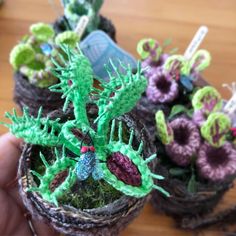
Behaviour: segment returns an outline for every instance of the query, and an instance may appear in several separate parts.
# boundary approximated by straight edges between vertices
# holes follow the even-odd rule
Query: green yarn
[[[53,27],[51,25],[43,23],[39,22],[41,23],[37,23],[30,26],[30,31],[34,37],[38,40],[43,42],[47,42],[48,40],[53,38],[55,33],[54,32]]]
[[[65,31],[65,32],[58,34],[55,39],[55,43],[58,45],[63,44],[65,44],[73,48],[74,48],[79,41],[80,40],[78,36],[75,32],[71,31]]]
[[[13,67],[15,70],[19,69],[21,65],[26,65],[34,60],[35,54],[34,50],[33,49],[30,45],[24,44],[19,44],[14,47],[10,53],[10,63]]]
[[[192,99],[192,105],[195,111],[204,109],[203,110],[205,114],[209,114],[211,112],[222,110],[221,109],[223,105],[222,100],[220,93],[213,87],[211,86],[205,86],[197,91],[194,95]]]
[[[141,58],[143,60],[149,57],[152,57],[153,61],[158,61],[162,52],[162,48],[156,40],[151,38],[147,38],[149,39],[143,39],[138,42],[137,47],[137,51]],[[155,50],[155,55],[153,58],[153,53]]]
[[[196,70],[194,71],[200,72],[207,68],[210,64],[211,60],[211,56],[209,52],[207,50],[201,49],[199,50],[194,54],[189,63],[190,64],[190,68],[194,68]]]
[[[29,143],[45,146],[63,148],[61,155],[55,148],[56,161],[50,164],[46,162],[45,158],[41,154],[41,159],[47,168],[43,176],[32,170],[32,174],[39,178],[40,183],[38,187],[32,187],[28,191],[36,191],[40,193],[44,199],[57,205],[59,200],[68,193],[76,180],[75,169],[77,164],[77,160],[81,157],[80,148],[83,140],[88,135],[96,151],[95,153],[98,159],[103,172],[104,180],[118,190],[125,194],[135,197],[142,197],[146,195],[154,188],[169,196],[165,190],[158,186],[154,185],[153,178],[160,180],[164,177],[151,173],[146,164],[154,159],[155,155],[150,156],[146,160],[142,155],[143,142],[140,143],[138,150],[134,150],[132,143],[135,131],[131,131],[130,137],[128,143],[123,141],[122,124],[119,124],[118,133],[118,141],[114,141],[115,119],[132,109],[145,90],[147,85],[147,80],[143,77],[140,64],[138,64],[136,74],[132,74],[132,69],[120,63],[120,65],[127,73],[123,73],[110,61],[112,70],[107,68],[110,78],[109,82],[101,81],[101,86],[103,90],[97,89],[93,87],[93,73],[91,65],[88,59],[84,56],[80,50],[73,49],[67,45],[60,46],[63,54],[59,55],[64,65],[62,66],[55,60],[53,60],[55,68],[52,73],[59,78],[59,83],[49,88],[51,91],[60,92],[65,99],[64,110],[65,112],[69,104],[73,104],[74,119],[68,120],[63,123],[59,119],[53,120],[41,117],[42,109],[40,109],[37,119],[29,115],[27,109],[24,109],[23,116],[19,117],[14,110],[11,116],[8,112],[6,115],[12,122],[12,124],[5,124],[17,137],[22,138]],[[138,187],[133,186],[119,180],[109,169],[107,165],[107,158],[113,153],[118,151],[127,156],[138,169],[141,176],[141,185]],[[92,125],[89,121],[86,107],[87,103],[91,101],[91,96],[94,100],[92,101],[97,104],[98,110],[98,116]],[[59,173],[66,170],[69,172],[67,177],[53,192],[50,188],[51,183]],[[66,149],[72,152],[76,155],[75,160],[70,160],[66,155]],[[66,62],[64,58],[69,58]]]
[[[80,2],[76,0],[72,0],[68,1],[63,1],[64,9],[64,13],[68,21],[71,28],[75,29],[82,16],[88,16],[89,18],[89,22],[86,29],[86,32],[89,33],[97,29],[100,21],[99,15],[99,11],[103,3],[103,0],[99,0],[91,1],[85,0],[84,2]]]
[[[117,178],[107,167],[105,163],[101,163],[101,168],[102,166],[104,176],[104,180],[113,186],[113,187],[127,195],[139,198],[143,197],[149,193],[154,187],[153,178],[159,179],[163,179],[163,177],[152,173],[151,172],[146,163],[141,156],[143,143],[141,142],[137,151],[133,149],[132,144],[134,134],[132,131],[131,133],[128,144],[125,144],[122,139],[122,126],[119,122],[119,140],[115,142],[113,135],[115,134],[111,131],[109,143],[107,146],[107,150],[109,154],[116,153],[114,152],[119,152],[128,157],[132,162],[138,169],[141,176],[141,186],[136,187],[131,185],[128,185],[121,181],[117,179]],[[165,190],[161,188],[161,192],[169,197],[169,194]],[[114,130],[115,125],[115,121],[113,120],[112,126],[111,130]],[[151,155],[151,159],[147,158],[148,162],[154,157]],[[104,158],[99,157],[103,160]]]
[[[31,170],[31,173],[39,179],[40,183],[38,187],[32,187],[27,190],[29,191],[38,192],[42,195],[43,199],[53,203],[57,206],[58,206],[58,199],[59,199],[68,192],[70,191],[70,189],[76,181],[77,178],[75,173],[73,170],[75,161],[70,159],[71,158],[66,157],[65,153],[65,149],[64,148],[61,157],[57,149],[55,149],[55,151],[56,161],[51,165],[47,162],[43,154],[41,152],[40,154],[40,158],[42,161],[46,169],[44,175],[40,175],[38,172]],[[53,191],[50,189],[50,185],[55,178],[56,175],[63,171],[68,170],[69,168],[69,172],[65,180]]]
[[[16,114],[16,110],[14,108],[13,110],[13,114],[11,114],[7,112],[5,116],[12,121],[12,124],[4,124],[15,136],[19,138],[24,138],[25,142],[44,146],[57,146],[62,144],[59,137],[59,134],[61,130],[61,124],[59,123],[59,119],[53,120],[48,119],[50,118],[42,118],[42,109],[41,107],[39,111],[37,117],[30,116],[27,108],[23,108],[23,114],[21,117]]]
[[[226,135],[230,130],[231,125],[231,121],[229,117],[223,113],[219,113],[215,112],[210,114],[207,119],[204,123],[201,128],[201,133],[205,140],[206,139],[212,146],[217,147],[219,147],[223,145],[225,142],[227,137]]]
[[[202,49],[200,50],[199,50],[194,54],[190,60],[188,60],[182,55],[175,55],[168,57],[164,65],[165,70],[169,71],[174,70],[178,68],[180,69],[180,74],[183,75],[187,76],[191,74],[193,72],[191,71],[200,72],[209,66],[211,61],[211,57],[208,51]]]
[[[165,118],[165,116],[162,110],[156,112],[155,117],[156,122],[157,134],[160,139],[162,143],[166,145],[171,143],[173,140],[173,132],[167,124]]]
[[[98,125],[98,135],[101,136],[106,137],[108,132],[108,125],[111,120],[121,115],[130,111],[135,106],[136,102],[140,99],[141,95],[145,90],[147,85],[147,81],[145,77],[141,75],[142,73],[140,62],[137,66],[137,70],[136,74],[132,74],[132,69],[121,64],[121,65],[127,72],[127,74],[123,74],[116,68],[112,62],[110,62],[113,69],[116,75],[116,77],[112,75],[112,71],[110,69],[106,68],[109,75],[110,79],[109,83],[104,83],[100,86],[104,89],[100,93],[100,99],[96,103],[99,108],[98,119],[97,117]]]

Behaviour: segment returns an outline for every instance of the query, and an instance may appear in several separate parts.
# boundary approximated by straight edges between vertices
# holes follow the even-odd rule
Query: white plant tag
[[[198,48],[202,42],[208,32],[208,28],[205,26],[201,26],[196,33],[193,38],[186,50],[184,54],[184,56],[188,61],[191,58]]]
[[[80,38],[81,38],[81,37],[83,34],[89,22],[89,17],[84,15],[85,16],[82,16],[77,24],[77,25],[74,31],[75,31]]]

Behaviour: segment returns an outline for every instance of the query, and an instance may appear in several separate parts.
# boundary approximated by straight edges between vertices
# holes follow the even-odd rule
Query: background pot
[[[108,34],[111,39],[116,42],[116,30],[114,25],[111,20],[101,15],[99,15],[100,19],[100,21],[98,26],[98,30],[101,30]],[[53,27],[56,32],[59,33],[63,32],[67,30],[68,30],[68,24],[69,24],[65,16],[61,16],[53,23]],[[85,34],[82,36],[84,37],[87,35]]]
[[[34,116],[37,116],[39,108],[42,106],[43,108],[43,116],[45,116],[52,111],[57,109],[63,106],[65,100],[61,99],[61,93],[52,92],[47,88],[39,88],[29,83],[27,78],[26,78],[22,73],[18,72],[14,74],[14,79],[15,83],[14,88],[14,99],[15,103],[19,106],[22,111],[23,107],[29,107],[29,113]]]
[[[151,202],[155,209],[159,212],[163,212],[170,216],[174,218],[179,226],[183,228],[194,229],[200,227],[200,225],[187,223],[193,218],[198,218],[205,214],[209,213],[213,210],[224,195],[227,190],[233,186],[233,179],[229,179],[222,183],[215,183],[217,184],[209,183],[197,182],[197,189],[198,189],[196,193],[191,193],[187,190],[186,183],[178,179],[173,178],[169,175],[169,171],[164,165],[157,164],[155,173],[165,176],[165,178],[160,184],[164,188],[171,193],[170,199],[160,195],[157,191],[153,191],[152,195]]]
[[[43,148],[35,145],[25,144],[23,152],[19,162],[18,175],[21,196],[25,205],[34,216],[48,223],[60,232],[72,235],[90,236],[94,235],[107,236],[112,236],[116,235],[132,221],[139,213],[143,207],[148,197],[144,198],[138,199],[122,195],[122,197],[109,204],[99,208],[81,210],[70,206],[64,205],[58,207],[42,199],[38,193],[34,192],[27,192],[27,188],[35,184],[33,177],[29,171],[32,164],[39,156],[39,152],[43,150]],[[148,156],[156,150],[149,141],[148,133],[142,128],[141,124],[137,122],[132,114],[128,114],[121,117],[118,119],[123,121],[128,127],[132,127],[135,131],[136,141],[140,141],[141,138],[144,142],[144,155]],[[57,111],[50,115],[52,118],[62,113]],[[47,151],[50,156],[50,150],[48,147]],[[153,169],[154,164],[151,164],[150,168]],[[90,112],[94,113],[93,107]],[[62,120],[66,118],[64,114],[64,118],[62,115]]]

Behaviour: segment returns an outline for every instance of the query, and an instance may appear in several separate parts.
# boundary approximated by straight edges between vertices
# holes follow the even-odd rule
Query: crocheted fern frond
[[[107,134],[109,121],[123,114],[128,112],[135,106],[136,102],[140,99],[141,95],[145,90],[147,85],[147,79],[142,75],[141,66],[138,62],[137,68],[137,72],[133,75],[131,67],[125,67],[120,61],[120,65],[127,73],[123,73],[112,63],[114,62],[110,61],[113,71],[111,71],[107,66],[106,69],[110,77],[110,81],[101,85],[103,88],[99,95],[99,100],[97,101],[97,105],[99,109],[98,117],[96,121],[98,121],[98,129],[102,132],[98,134]]]
[[[62,61],[64,62],[65,66],[63,67],[56,62],[56,61],[52,59],[53,63],[54,63],[55,67],[52,72],[60,81],[59,83],[50,87],[51,91],[63,93],[62,98],[65,98],[65,102],[63,108],[64,112],[66,110],[70,102],[72,102],[74,107],[74,111],[76,120],[80,120],[81,122],[88,123],[86,111],[86,104],[89,99],[89,95],[92,90],[93,82],[93,73],[91,65],[89,61],[82,53],[78,47],[78,51],[66,45],[62,45],[61,47],[64,53],[59,55]],[[65,61],[65,56],[68,61]]]
[[[13,115],[8,112],[4,115],[9,119],[10,119],[12,123],[11,124],[5,123],[2,124],[7,127],[8,127],[12,134],[14,134],[16,137],[24,139],[24,141],[33,144],[41,145],[46,146],[56,146],[60,144],[59,133],[60,135],[61,129],[61,124],[59,123],[59,119],[53,120],[49,120],[49,118],[42,118],[42,108],[39,109],[38,115],[35,119],[33,116],[29,115],[28,109],[24,108],[23,110],[23,114],[22,116],[18,116],[15,109],[13,109]]]

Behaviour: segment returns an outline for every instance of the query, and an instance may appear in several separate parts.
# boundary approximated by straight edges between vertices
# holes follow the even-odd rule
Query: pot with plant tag
[[[136,217],[144,205],[151,190],[156,189],[169,197],[167,192],[159,186],[159,182],[163,181],[163,177],[152,172],[156,155],[152,145],[149,141],[148,134],[131,113],[125,114],[131,110],[147,86],[147,80],[142,75],[141,68],[138,64],[137,74],[133,74],[130,68],[122,65],[126,72],[122,73],[112,63],[108,72],[110,76],[110,81],[101,83],[101,89],[93,88],[93,72],[89,61],[82,53],[65,46],[61,47],[70,59],[64,67],[55,65],[54,74],[58,76],[59,83],[50,87],[50,91],[61,92],[66,96],[63,111],[68,112],[68,107],[71,103],[73,115],[61,115],[57,118],[41,118],[42,109],[40,109],[37,118],[30,116],[25,108],[22,116],[7,113],[7,117],[11,120],[12,124],[5,124],[16,136],[24,139],[26,143],[19,164],[18,176],[21,195],[24,203],[31,213],[46,221],[61,233],[75,235],[117,235],[130,221]],[[158,179],[158,183],[154,184],[154,179]],[[94,105],[98,109],[93,109]]]
[[[63,0],[61,1],[64,11],[64,16],[62,16],[55,21],[53,25],[54,28],[57,33],[63,32],[67,30],[74,30],[81,19],[81,18],[85,16],[88,17],[89,21],[83,36],[84,37],[90,33],[95,30],[101,30],[105,32],[108,36],[116,42],[116,30],[113,24],[110,20],[103,16],[99,14],[100,9],[102,6],[104,1],[102,0],[86,0],[82,1],[76,0]]]
[[[200,72],[209,66],[211,58],[209,52],[202,49],[197,51],[190,59],[186,59],[183,55],[171,55],[163,54],[163,51],[157,42],[147,41],[144,45],[142,51],[139,44],[138,49],[139,53],[143,58],[147,58],[142,62],[142,67],[145,71],[144,74],[148,81],[147,89],[142,96],[134,110],[140,118],[146,125],[155,140],[155,115],[156,111],[161,110],[167,115],[169,115],[172,107],[177,104],[178,104],[173,112],[186,109],[191,106],[191,102],[192,94],[199,88],[208,84],[205,81],[201,79]],[[145,45],[149,45],[147,51]]]
[[[64,101],[61,97],[62,94],[53,92],[48,89],[51,85],[58,83],[58,79],[52,74],[51,70],[54,66],[50,59],[51,55],[59,65],[63,65],[68,60],[63,53],[61,55],[61,50],[58,45],[62,43],[66,44],[71,47],[74,48],[79,40],[79,38],[75,32],[69,31],[59,34],[56,37],[54,30],[50,25],[43,23],[39,23],[31,25],[30,30],[31,34],[24,37],[12,50],[10,54],[10,62],[14,70],[14,78],[15,82],[14,93],[14,100],[21,109],[28,106],[30,115],[37,115],[38,111],[41,106],[43,107],[43,115],[46,116],[49,112],[59,108],[63,105]]]
[[[157,111],[156,116],[157,139],[155,143],[157,150],[157,156],[161,159],[156,168],[156,173],[165,176],[165,180],[161,181],[161,186],[170,192],[171,198],[166,198],[154,191],[152,198],[152,203],[156,209],[174,217],[181,227],[186,228],[196,228],[198,224],[186,224],[191,218],[201,218],[205,214],[211,212],[227,191],[231,187],[236,171],[236,151],[232,134],[233,118],[226,110],[227,104],[223,107],[223,100],[217,90],[210,86],[206,86],[197,91],[193,96],[192,101],[192,108],[173,113],[166,117],[162,111]]]

